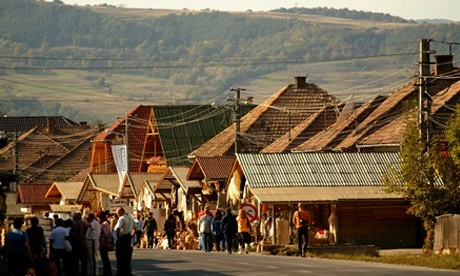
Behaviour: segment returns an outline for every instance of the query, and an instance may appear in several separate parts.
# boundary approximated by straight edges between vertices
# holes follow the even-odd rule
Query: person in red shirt
[[[306,253],[307,249],[308,241],[308,227],[312,222],[310,212],[306,210],[305,205],[299,202],[298,206],[298,210],[294,214],[292,221],[295,227],[297,232],[298,252],[299,256],[304,257]]]

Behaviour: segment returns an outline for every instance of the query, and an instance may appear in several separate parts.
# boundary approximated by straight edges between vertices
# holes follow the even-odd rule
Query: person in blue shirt
[[[62,261],[62,266],[65,275],[69,275],[70,271],[69,272],[70,264],[70,259],[66,253],[66,241],[69,237],[69,232],[64,227],[64,223],[63,219],[59,218],[56,221],[56,226],[51,232],[49,237],[50,245],[50,253],[51,258],[55,260],[58,270],[58,275],[62,275],[61,264]]]
[[[212,219],[211,228],[212,232],[214,236],[214,240],[217,253],[221,251],[221,249],[224,250],[224,234],[221,227],[222,217],[222,213],[220,209],[217,209],[214,218]]]
[[[23,224],[22,218],[15,218],[13,222],[13,229],[7,233],[5,240],[6,245],[7,249],[8,259],[8,275],[25,275],[32,261],[32,256],[29,245],[29,240],[26,232],[22,231],[21,228]]]

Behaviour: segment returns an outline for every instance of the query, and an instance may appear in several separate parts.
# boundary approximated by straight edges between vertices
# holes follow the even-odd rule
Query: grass
[[[460,270],[460,255],[456,254],[448,255],[442,255],[429,253],[415,254],[399,253],[399,254],[379,256],[359,255],[335,254],[328,253],[326,254],[315,254],[307,251],[307,258],[318,258],[340,260],[371,262],[401,265],[418,266],[439,269]],[[274,255],[293,256],[297,256],[297,251],[295,247],[287,247],[283,248],[273,248],[269,253]]]
[[[369,262],[374,262],[392,264],[405,265],[425,267],[443,269],[460,270],[460,255],[440,255],[427,253],[425,254],[403,254],[384,256],[380,256],[374,257],[370,256],[358,255],[328,254],[317,256],[312,255],[309,257],[314,257],[331,259],[344,260],[360,261]]]

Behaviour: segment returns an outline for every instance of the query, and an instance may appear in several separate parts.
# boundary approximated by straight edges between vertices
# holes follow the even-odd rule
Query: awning
[[[280,187],[258,188],[251,188],[250,190],[253,195],[262,203],[268,204],[273,203],[286,203],[309,202],[329,202],[343,200],[373,200],[396,199],[403,199],[403,197],[394,193],[388,193],[384,191],[384,187],[380,186],[362,186],[340,187],[334,186],[336,187]]]

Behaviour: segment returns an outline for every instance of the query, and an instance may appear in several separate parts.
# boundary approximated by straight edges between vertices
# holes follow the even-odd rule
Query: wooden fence
[[[459,254],[460,238],[460,214],[446,214],[440,216],[436,218],[434,240],[434,245],[433,249],[435,253],[442,254]]]

